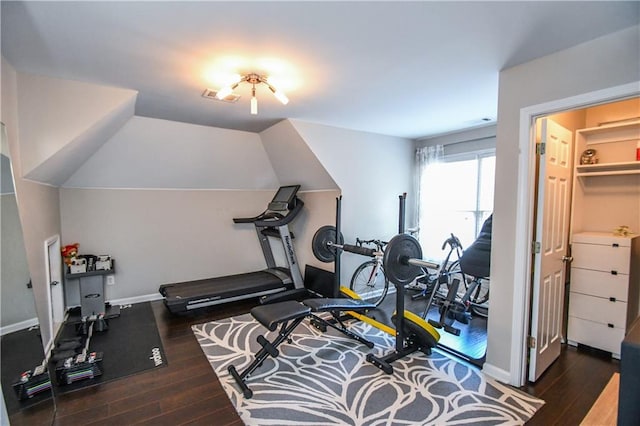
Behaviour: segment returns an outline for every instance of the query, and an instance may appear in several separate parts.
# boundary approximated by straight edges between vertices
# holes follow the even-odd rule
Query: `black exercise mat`
[[[45,401],[51,401],[51,390],[41,392],[33,397],[24,401],[19,400],[13,388],[12,384],[18,380],[21,373],[28,370],[32,370],[43,362],[44,358],[44,352],[40,332],[38,326],[33,328],[22,330],[4,335],[0,340],[0,369],[2,389],[8,414],[12,415],[20,410]]]
[[[149,302],[136,304],[121,306],[120,316],[108,320],[108,330],[100,332],[94,331],[89,347],[90,352],[103,352],[103,361],[99,365],[103,375],[67,384],[58,384],[54,377],[54,393],[62,394],[139,373],[151,369],[166,366],[166,358],[151,306]],[[73,338],[77,336],[76,330],[79,324],[70,316],[58,337],[57,341]],[[50,362],[50,371],[55,372],[55,366]]]

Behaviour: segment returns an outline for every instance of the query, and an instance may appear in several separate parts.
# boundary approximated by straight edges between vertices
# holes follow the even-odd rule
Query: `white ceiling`
[[[182,2],[94,2],[2,2],[2,54],[18,71],[137,90],[136,115],[253,132],[262,131],[285,117],[363,131],[412,138],[417,138],[482,125],[482,118],[496,119],[499,71],[639,23],[640,2],[398,2],[305,2],[220,2],[216,1]],[[275,100],[266,87],[258,87],[259,115],[249,115],[250,85],[241,85],[236,92],[243,96],[235,105],[202,98],[205,88],[219,89],[219,85],[204,78],[207,72],[229,72],[233,67],[235,72],[257,72],[271,76],[291,99],[286,107]]]

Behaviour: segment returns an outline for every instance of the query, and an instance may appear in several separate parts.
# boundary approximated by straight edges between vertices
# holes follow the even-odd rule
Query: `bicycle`
[[[361,240],[356,237],[356,246],[369,245],[375,245],[377,249],[373,252],[374,258],[366,261],[357,267],[352,276],[350,284],[350,289],[359,295],[361,298],[379,306],[386,296],[389,288],[389,281],[384,273],[383,262],[384,248],[388,243],[377,239],[367,240]]]

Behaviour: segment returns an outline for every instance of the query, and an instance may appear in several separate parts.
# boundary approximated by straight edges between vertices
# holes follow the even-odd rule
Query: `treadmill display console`
[[[290,186],[284,186],[279,188],[273,199],[269,204],[268,209],[274,211],[283,211],[291,208],[295,199],[296,194],[300,187],[300,185],[292,185]]]

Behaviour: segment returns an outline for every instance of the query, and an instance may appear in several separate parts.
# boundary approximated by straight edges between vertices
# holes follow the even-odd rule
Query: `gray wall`
[[[344,129],[294,120],[289,120],[339,187],[343,196],[342,205],[342,232],[346,242],[354,242],[356,237],[368,239],[374,238],[389,239],[398,233],[398,196],[403,193],[408,193],[407,206],[412,206],[414,191],[413,182],[413,172],[414,142],[407,139]],[[342,283],[347,285],[354,270],[364,259],[360,256],[345,252],[342,259]],[[414,226],[414,219],[409,208],[406,220],[407,227]]]
[[[133,115],[137,93],[131,90],[33,75],[22,73],[17,73],[18,95],[18,112],[20,119],[20,130],[21,162],[24,177],[58,187],[109,138]]]
[[[238,190],[230,191],[203,190],[86,189],[61,188],[60,192],[62,229],[65,244],[80,242],[79,252],[85,254],[109,254],[116,259],[115,285],[106,287],[106,300],[159,298],[158,286],[164,284],[260,270],[266,268],[253,225],[233,224],[233,217],[252,217],[264,211],[275,191]],[[338,193],[329,191],[299,194],[305,203],[305,210],[291,226],[296,236],[294,243],[301,265],[314,262],[310,249],[313,233],[317,227],[333,214],[332,201]],[[65,287],[67,303],[72,306],[79,303],[77,280],[68,280]],[[280,265],[285,264],[281,249],[276,243],[273,248]]]
[[[258,135],[254,133],[208,127],[157,119],[134,116],[111,138],[96,151],[62,186],[86,188],[147,188],[170,189],[271,189],[278,187],[278,180]]]
[[[358,236],[390,238],[397,229],[397,194],[411,191],[413,143],[409,140],[303,123],[282,122],[259,134],[132,116],[115,132],[108,133],[128,113],[134,92],[96,88],[102,95],[86,105],[85,93],[95,88],[87,84],[23,75],[12,71],[9,90],[3,90],[3,102],[12,105],[11,112],[25,129],[25,141],[16,139],[17,131],[12,133],[14,149],[28,153],[28,166],[39,169],[46,165],[48,175],[68,176],[60,189],[21,179],[24,196],[20,210],[27,216],[30,266],[44,273],[44,240],[57,233],[61,234],[63,244],[80,243],[80,252],[86,254],[111,254],[116,260],[115,285],[106,287],[106,299],[135,301],[158,297],[157,289],[160,284],[264,269],[264,262],[253,228],[233,224],[232,217],[255,215],[263,211],[279,185],[300,183],[306,210],[293,225],[300,263],[332,268],[315,260],[311,252],[311,239],[319,226],[335,223],[335,199],[342,193],[346,195],[344,228],[350,240]],[[65,289],[67,304],[78,304],[78,283],[70,280]],[[57,104],[62,111],[51,111],[59,120],[54,122],[37,120],[53,108]],[[93,153],[80,165],[76,160],[87,153],[80,141],[92,147]],[[41,104],[34,104],[34,91],[29,82],[40,88]],[[343,273],[348,276],[363,259],[357,257]],[[49,144],[44,137],[50,126],[55,143]],[[51,164],[65,165],[64,171],[48,170]],[[276,258],[283,260],[282,254],[276,247]],[[73,114],[79,108],[87,108],[84,112]]]
[[[19,218],[15,194],[8,193],[1,196],[0,205],[1,210],[0,215],[1,226],[0,233],[1,240],[0,257],[1,262],[0,269],[0,290],[1,294],[0,301],[0,329],[23,322],[37,323],[33,293],[26,285],[30,278],[21,224]]]
[[[133,117],[117,134],[106,143],[68,180],[60,191],[63,244],[80,242],[80,253],[109,254],[117,259],[116,285],[106,287],[107,300],[159,297],[157,290],[159,284],[232,274],[262,269],[265,265],[253,227],[233,224],[232,217],[253,216],[263,211],[279,184],[302,184],[301,197],[305,202],[305,212],[292,226],[297,238],[295,244],[301,265],[312,264],[329,270],[334,266],[321,264],[311,255],[312,236],[320,226],[335,223],[335,199],[341,193],[345,195],[343,230],[349,241],[358,236],[389,238],[397,232],[397,195],[411,191],[413,143],[409,140],[285,120],[259,135],[138,117]],[[345,253],[344,282],[363,258]],[[78,304],[77,282],[71,281],[67,283],[67,304]],[[283,262],[281,249],[275,245],[276,257]],[[334,155],[346,148],[347,154]]]
[[[21,149],[18,138],[19,131],[18,108],[18,92],[17,75],[14,68],[2,58],[2,76],[2,122],[6,124],[9,146],[9,150],[14,172],[16,194],[21,223],[25,242],[25,246],[38,317],[41,329],[49,329],[50,325],[48,319],[48,285],[46,277],[46,263],[44,242],[52,236],[60,234],[60,208],[57,188],[32,182],[24,179],[21,164]]]
[[[514,301],[514,287],[527,284],[514,281],[516,218],[519,199],[517,189],[520,155],[528,155],[519,151],[520,112],[523,108],[640,80],[640,28],[636,26],[574,47],[501,72],[499,82],[498,123],[497,129],[495,198],[492,259],[491,292],[487,357],[485,369],[489,368],[509,375],[514,364],[518,364],[522,360],[514,360],[509,349],[512,344],[512,324],[523,315],[518,302]]]

